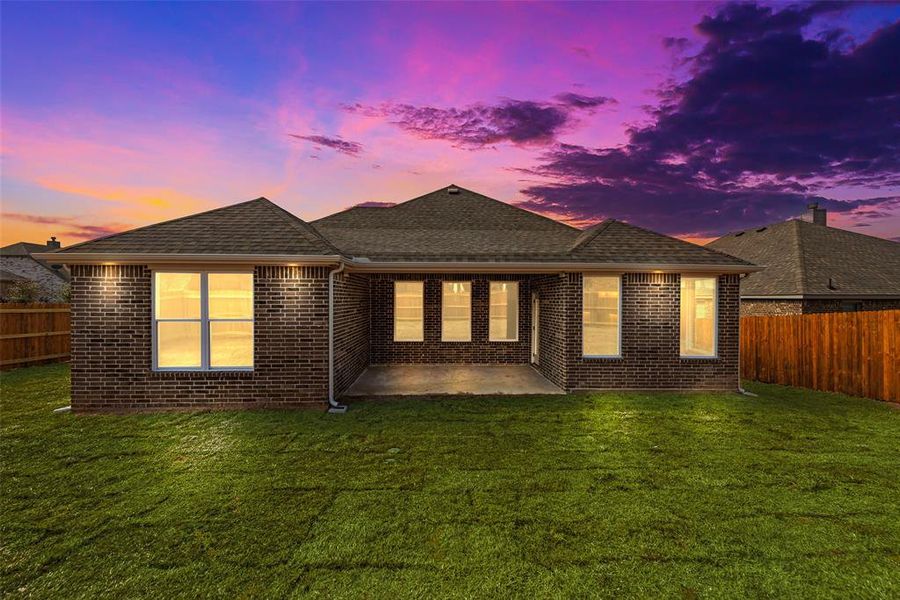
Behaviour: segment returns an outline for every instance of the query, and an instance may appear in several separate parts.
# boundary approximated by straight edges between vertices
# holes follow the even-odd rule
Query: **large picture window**
[[[518,337],[518,282],[490,282],[489,335],[489,341],[516,341]]]
[[[716,357],[716,323],[717,317],[716,312],[717,280],[713,277],[689,277],[681,276],[680,323],[680,353],[682,357]]]
[[[471,341],[471,282],[444,281],[442,287],[442,341],[461,342]]]
[[[621,276],[583,276],[583,330],[582,335],[583,355],[589,357],[620,357],[620,334],[621,320],[620,316]]]
[[[423,281],[395,281],[394,310],[394,341],[424,341],[423,309],[424,301]]]
[[[162,370],[204,370],[253,369],[253,273],[177,272],[154,272],[154,368]]]

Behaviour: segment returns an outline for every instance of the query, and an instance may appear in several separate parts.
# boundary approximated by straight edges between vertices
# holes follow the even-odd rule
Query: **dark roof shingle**
[[[750,266],[747,262],[690,243],[616,221],[607,221],[584,231],[457,186],[449,186],[392,207],[356,207],[323,218],[311,223],[346,254],[381,261],[559,261],[563,262],[688,264]],[[449,188],[456,188],[458,193],[450,194]]]
[[[708,247],[735,255],[766,268],[748,276],[741,283],[742,296],[829,296],[840,297],[889,296],[900,297],[900,243],[799,220],[792,220],[761,228],[728,234],[710,243]],[[833,289],[828,286],[830,278]]]
[[[67,247],[57,253],[165,254],[284,255],[310,256],[338,254],[337,250],[307,223],[264,198],[253,200],[120,233]]]

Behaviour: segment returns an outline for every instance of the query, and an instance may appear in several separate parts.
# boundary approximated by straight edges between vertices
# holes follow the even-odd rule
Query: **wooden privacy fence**
[[[751,316],[741,318],[741,375],[745,379],[838,392],[900,403],[900,310],[887,311],[855,312],[779,316]]]
[[[7,369],[47,362],[57,362],[68,360],[70,351],[70,311],[69,304],[9,304],[0,304],[0,369]]]

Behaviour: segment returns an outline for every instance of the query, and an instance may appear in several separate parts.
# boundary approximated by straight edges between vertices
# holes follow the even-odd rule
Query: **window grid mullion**
[[[208,273],[204,272],[201,275],[201,368],[204,370],[209,370],[210,366],[209,314],[208,307]]]

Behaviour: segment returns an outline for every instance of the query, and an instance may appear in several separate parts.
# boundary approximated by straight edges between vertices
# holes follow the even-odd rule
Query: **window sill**
[[[156,378],[165,379],[203,379],[207,378],[216,379],[244,379],[253,377],[255,371],[252,369],[224,369],[220,370],[151,370],[151,376]]]

